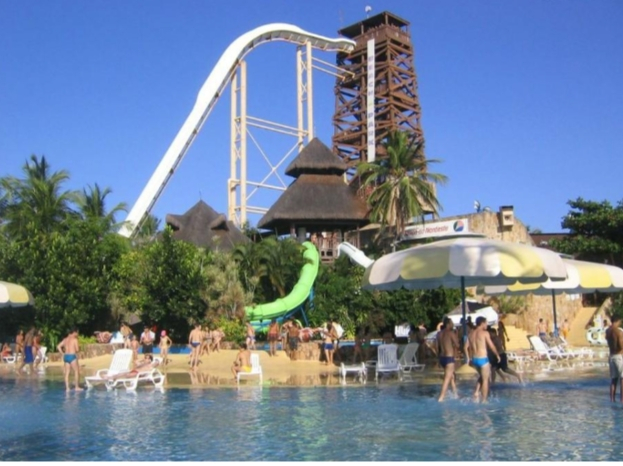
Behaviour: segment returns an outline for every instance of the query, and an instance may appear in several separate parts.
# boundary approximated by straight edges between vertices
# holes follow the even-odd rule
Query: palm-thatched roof
[[[279,235],[289,233],[291,224],[308,227],[349,228],[355,228],[368,223],[367,215],[368,208],[365,202],[357,196],[354,190],[345,182],[341,176],[334,174],[325,175],[317,174],[300,174],[298,178],[292,183],[263,217],[258,222],[258,228],[275,230]]]
[[[324,144],[318,138],[314,138],[300,153],[290,164],[284,172],[291,177],[298,177],[301,173],[312,174],[331,174],[342,175],[347,169],[347,165]]]
[[[200,201],[185,213],[181,215],[169,214],[166,215],[166,223],[172,227],[174,231],[173,236],[176,239],[186,241],[200,247],[208,248],[213,250],[217,249],[227,251],[239,244],[250,240],[230,221],[223,214],[219,214],[204,201]]]

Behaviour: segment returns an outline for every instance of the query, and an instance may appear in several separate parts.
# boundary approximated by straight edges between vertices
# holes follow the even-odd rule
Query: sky
[[[616,0],[466,0],[313,0],[168,1],[108,0],[36,2],[0,0],[0,176],[22,176],[22,168],[31,155],[45,156],[53,170],[67,170],[71,177],[65,188],[81,190],[96,183],[113,191],[107,198],[109,208],[123,201],[132,207],[194,105],[199,90],[226,47],[240,35],[267,23],[284,22],[327,37],[338,37],[337,30],[366,18],[365,6],[375,14],[387,10],[409,21],[415,57],[427,157],[442,160],[430,170],[447,175],[450,182],[438,189],[442,217],[472,213],[475,201],[495,211],[502,205],[514,205],[515,216],[532,229],[559,233],[563,217],[569,212],[568,200],[579,198],[616,203],[622,200],[623,146],[623,2]],[[182,214],[202,199],[219,212],[227,213],[227,180],[230,175],[230,96],[228,88],[151,212],[163,220],[167,213]],[[270,42],[247,55],[249,115],[296,126],[295,45]],[[314,125],[316,135],[330,147],[334,105],[333,76],[314,72]],[[296,141],[254,128],[251,134],[274,165]],[[249,178],[257,181],[269,172],[261,154],[249,138]],[[269,207],[280,193],[262,190],[249,203]],[[313,56],[334,63],[335,54],[315,52]],[[281,174],[286,185],[293,180]],[[254,225],[260,216],[249,217]]]

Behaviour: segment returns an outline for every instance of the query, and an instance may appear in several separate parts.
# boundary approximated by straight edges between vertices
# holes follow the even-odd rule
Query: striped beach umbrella
[[[23,286],[7,282],[0,281],[0,308],[11,307],[21,307],[34,304],[34,300],[30,292]]]
[[[504,285],[512,285],[518,281],[522,283],[539,283],[548,280],[561,280],[567,277],[566,267],[558,254],[548,250],[518,243],[507,242],[478,237],[462,237],[438,241],[385,255],[368,267],[364,275],[362,287],[366,289],[378,290],[413,289],[434,289],[440,287],[461,289],[463,315],[465,328],[465,288],[469,286]]]
[[[555,295],[564,292],[570,294],[580,294],[594,292],[616,292],[623,291],[623,269],[605,264],[562,258],[567,271],[567,279],[558,281],[547,280],[541,283],[534,283],[530,284],[517,282],[511,285],[493,286],[487,286],[483,289],[485,294],[490,295],[506,294],[511,295],[524,295],[528,294],[543,295],[551,295],[553,304],[554,332],[558,336],[557,317]]]

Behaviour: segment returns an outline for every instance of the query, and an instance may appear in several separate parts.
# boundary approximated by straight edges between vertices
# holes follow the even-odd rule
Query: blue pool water
[[[396,460],[460,460],[464,461],[531,460],[561,461],[566,460],[619,461],[622,457],[623,406],[611,405],[607,399],[608,380],[603,376],[572,381],[543,380],[525,385],[498,385],[489,405],[477,405],[467,398],[451,399],[441,405],[435,401],[440,385],[414,382],[307,388],[264,388],[250,385],[235,389],[169,389],[161,393],[147,388],[136,392],[95,390],[87,393],[65,393],[58,381],[0,379],[0,460],[179,460],[246,461],[279,460]],[[459,383],[459,388],[466,397],[473,388],[473,381]]]

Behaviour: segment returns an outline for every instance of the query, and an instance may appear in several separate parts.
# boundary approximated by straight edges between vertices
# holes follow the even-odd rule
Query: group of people
[[[1,353],[1,357],[3,361],[7,358],[13,356],[17,363],[19,360],[18,374],[22,372],[25,367],[28,365],[31,375],[41,362],[43,358],[41,354],[43,335],[40,331],[33,326],[26,332],[19,330],[15,338],[15,347],[14,351],[6,341],[2,346]]]
[[[189,335],[188,345],[191,350],[189,361],[192,370],[196,369],[200,363],[200,357],[205,354],[209,355],[212,352],[220,352],[221,344],[225,335],[222,329],[218,328],[211,330],[207,327],[203,327],[201,324],[197,323]]]
[[[466,360],[478,373],[478,379],[473,398],[486,402],[488,397],[490,384],[495,383],[496,373],[505,381],[504,373],[514,376],[521,382],[523,381],[521,375],[509,367],[506,352],[506,343],[509,337],[501,320],[497,330],[488,325],[485,317],[479,316],[474,326],[467,325],[467,336],[464,345],[460,344],[461,339],[459,333],[455,330],[453,321],[447,317],[443,320],[443,324],[437,336],[437,344],[440,364],[444,371],[444,378],[438,401],[443,401],[450,385],[456,396],[455,368],[456,362],[463,354]]]

